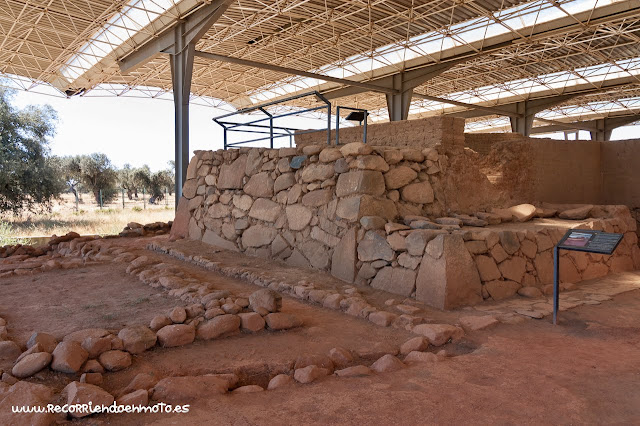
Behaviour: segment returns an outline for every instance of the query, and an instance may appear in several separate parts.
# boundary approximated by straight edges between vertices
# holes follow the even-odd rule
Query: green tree
[[[133,168],[130,164],[125,164],[124,167],[117,172],[118,176],[118,182],[121,188],[123,188],[127,193],[129,200],[133,200],[133,193],[137,198],[137,188],[138,188],[135,174],[137,170]]]
[[[118,176],[116,170],[107,156],[101,153],[95,153],[88,155],[83,155],[72,157],[68,157],[64,159],[65,177],[69,185],[73,182],[80,183],[87,190],[92,193],[97,203],[100,201],[100,191],[102,191],[102,197],[103,203],[108,203],[114,200],[118,195]]]
[[[54,109],[49,106],[29,106],[21,110],[15,108],[11,103],[14,91],[0,87],[0,213],[9,213],[18,214],[24,211],[50,210],[52,201],[64,190],[64,184],[57,171],[57,165],[51,154],[48,146],[49,140],[55,133],[57,115]]]

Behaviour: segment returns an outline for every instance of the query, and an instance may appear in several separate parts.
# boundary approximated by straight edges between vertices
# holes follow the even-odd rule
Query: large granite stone
[[[361,170],[340,174],[337,182],[336,191],[336,195],[339,197],[344,197],[349,195],[362,194],[376,195],[379,196],[385,192],[385,182],[382,173],[378,171]]]
[[[378,272],[370,285],[374,288],[407,297],[411,295],[415,287],[416,276],[416,272],[412,270],[400,267],[385,267]]]
[[[357,258],[356,255],[356,232],[355,227],[347,231],[335,248],[332,257],[331,270],[331,274],[335,277],[347,282],[353,282],[355,277],[356,265]]]
[[[245,174],[247,159],[247,154],[242,154],[235,161],[230,164],[225,164],[221,166],[218,182],[218,189],[243,189],[243,179]]]
[[[472,305],[482,301],[482,286],[476,265],[466,248],[462,236],[457,234],[439,235],[427,244],[427,253],[423,257],[416,281],[416,299],[439,309],[450,309],[462,306]],[[431,251],[429,245],[433,245]]]

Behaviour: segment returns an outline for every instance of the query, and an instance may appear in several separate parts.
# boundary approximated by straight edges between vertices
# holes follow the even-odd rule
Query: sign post
[[[586,230],[568,230],[566,233],[554,248],[553,254],[554,266],[554,288],[553,319],[553,324],[557,325],[557,316],[559,305],[559,283],[560,279],[559,274],[559,250],[577,251],[611,255],[615,250],[623,238],[623,234],[613,233],[607,233],[602,231]]]

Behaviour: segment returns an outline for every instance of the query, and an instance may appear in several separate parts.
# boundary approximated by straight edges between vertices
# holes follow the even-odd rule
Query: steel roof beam
[[[195,55],[202,58],[210,60],[236,64],[245,66],[273,71],[288,74],[313,78],[324,81],[333,82],[359,88],[367,91],[382,92],[380,93],[393,94],[398,93],[398,91],[388,87],[384,87],[376,84],[366,83],[328,76],[316,73],[298,70],[292,68],[263,63],[255,61],[239,58],[199,51],[195,51]]]

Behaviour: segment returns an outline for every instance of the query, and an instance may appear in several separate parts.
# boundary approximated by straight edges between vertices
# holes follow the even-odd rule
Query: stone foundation
[[[594,206],[581,210],[580,217],[570,214],[576,206],[560,206],[554,210],[525,205],[508,210],[489,208],[494,188],[475,163],[473,151],[441,147],[420,149],[381,147],[352,143],[339,148],[313,144],[302,148],[197,151],[191,162],[173,230],[174,237],[184,236],[226,249],[264,258],[280,260],[294,266],[323,270],[347,282],[370,286],[446,309],[510,297],[519,292],[541,294],[552,281],[552,248],[569,226],[625,233],[625,238],[614,256],[562,253],[562,281],[573,282],[640,267],[635,223],[626,207]],[[579,222],[562,221],[556,226],[542,222],[536,229],[520,230],[512,221],[527,221],[535,217],[561,215],[566,211]]]

